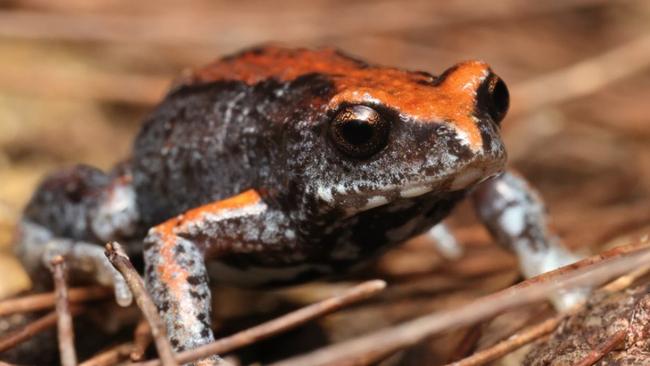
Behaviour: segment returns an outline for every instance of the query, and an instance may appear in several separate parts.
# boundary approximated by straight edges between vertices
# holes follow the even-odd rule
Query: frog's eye
[[[335,117],[331,121],[329,130],[331,138],[338,149],[345,154],[357,158],[367,158],[381,150],[387,143],[390,125],[378,112],[371,108],[363,105],[346,106],[339,111]]]
[[[486,105],[488,113],[494,122],[498,123],[502,121],[508,111],[509,105],[509,92],[507,87],[503,80],[496,75],[492,75],[486,82],[486,89],[485,87],[486,95]]]

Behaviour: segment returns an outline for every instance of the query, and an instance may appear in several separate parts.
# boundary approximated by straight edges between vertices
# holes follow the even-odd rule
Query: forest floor
[[[519,0],[498,0],[478,3],[383,0],[377,2],[326,0],[311,1],[284,0],[281,5],[259,0],[245,2],[194,0],[179,2],[144,0],[140,1],[12,0],[0,2],[0,279],[0,300],[30,289],[31,283],[12,253],[12,235],[21,211],[40,179],[49,172],[76,163],[87,163],[105,169],[128,156],[132,140],[143,118],[182,69],[207,63],[218,56],[263,42],[276,41],[289,45],[338,47],[351,54],[376,63],[438,73],[462,59],[484,58],[510,87],[512,111],[502,124],[511,167],[518,170],[537,187],[546,201],[553,228],[569,247],[588,256],[644,237],[650,230],[650,2],[579,0],[534,2]],[[337,293],[359,279],[382,278],[390,286],[376,297],[234,354],[244,364],[275,361],[395,325],[418,316],[460,306],[520,281],[514,257],[494,244],[485,230],[478,225],[469,205],[463,204],[448,221],[465,250],[460,260],[445,260],[425,237],[417,238],[383,256],[372,269],[346,283],[318,283],[280,291],[258,292],[219,287],[214,310],[222,334],[227,334]],[[440,365],[488,347],[534,321],[554,316],[547,302],[534,302],[475,326],[465,326],[431,338],[392,357],[385,364]],[[520,365],[525,350],[498,360],[499,365]],[[85,358],[102,348],[78,350]]]

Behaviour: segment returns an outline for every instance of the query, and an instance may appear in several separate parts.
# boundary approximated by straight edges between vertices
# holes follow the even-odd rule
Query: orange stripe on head
[[[316,50],[300,49],[294,49],[272,46],[268,46],[245,51],[237,55],[218,60],[206,66],[192,71],[178,82],[182,84],[189,84],[202,83],[226,80],[233,80],[242,81],[250,85],[272,78],[281,81],[290,81],[309,73],[336,74],[344,75],[365,65],[361,62],[345,56],[330,48]]]
[[[335,86],[335,95],[328,105],[331,109],[337,108],[341,103],[377,103],[395,110],[403,115],[422,122],[443,122],[451,124],[476,152],[482,145],[482,138],[474,117],[477,89],[490,73],[488,65],[479,61],[470,61],[459,64],[442,75],[443,81],[425,73],[406,71],[394,68],[372,66],[344,55],[332,49],[309,50],[305,49],[290,49],[278,47],[262,47],[217,61],[188,75],[180,84],[188,85],[221,81],[241,81],[250,85],[269,79],[288,82],[305,75],[316,73],[328,76]]]
[[[436,80],[424,75],[392,69],[385,69],[381,72],[376,72],[375,78],[360,72],[356,79],[346,78],[337,82],[338,92],[330,102],[330,108],[334,109],[343,103],[377,103],[394,109],[404,116],[423,122],[442,122],[449,123],[461,134],[467,137],[467,141],[471,148],[476,151],[482,147],[482,139],[475,115],[477,91],[481,84],[490,74],[490,69],[485,63],[477,61],[471,61],[457,65],[442,76],[442,82],[436,85]]]

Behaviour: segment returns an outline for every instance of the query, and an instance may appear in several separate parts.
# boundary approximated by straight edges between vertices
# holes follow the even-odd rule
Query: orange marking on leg
[[[202,218],[204,214],[209,213],[213,214],[228,210],[238,209],[256,204],[261,202],[261,198],[255,190],[251,189],[230,198],[212,203],[187,211],[182,217],[181,222],[181,226],[183,226],[198,219]]]
[[[186,282],[189,275],[188,271],[179,264],[175,259],[174,250],[176,246],[175,236],[170,237],[163,237],[163,245],[160,250],[160,254],[163,259],[163,263],[158,266],[157,270],[160,275],[161,281],[167,285],[172,295],[176,298],[180,298],[183,296],[182,287]]]
[[[161,279],[169,288],[171,293],[176,297],[182,297],[182,285],[186,283],[189,273],[176,261],[174,251],[176,247],[176,233],[184,228],[190,223],[201,220],[206,213],[214,214],[227,210],[237,209],[256,204],[261,202],[261,198],[257,192],[251,189],[240,194],[224,200],[218,201],[190,210],[155,227],[154,231],[161,236],[162,242],[160,253],[163,259],[162,264],[157,267],[157,270],[160,275]]]

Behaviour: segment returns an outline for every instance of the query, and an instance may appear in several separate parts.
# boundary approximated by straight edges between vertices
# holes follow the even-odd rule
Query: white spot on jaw
[[[367,202],[362,209],[364,210],[368,210],[377,207],[387,204],[388,202],[387,198],[383,196],[376,196],[368,198]]]
[[[415,197],[422,195],[431,191],[432,190],[430,187],[426,186],[415,186],[411,187],[408,187],[400,191],[400,196],[404,198],[408,198]]]
[[[476,168],[468,168],[457,175],[452,184],[450,188],[453,190],[458,190],[463,189],[476,182],[483,177],[483,172]]]
[[[317,195],[324,201],[330,203],[332,203],[334,200],[330,189],[326,187],[320,186],[317,189]]]

